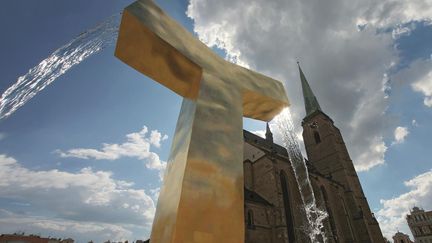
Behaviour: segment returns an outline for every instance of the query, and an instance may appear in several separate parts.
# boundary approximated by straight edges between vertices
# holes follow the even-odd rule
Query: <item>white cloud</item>
[[[427,59],[420,59],[413,62],[406,68],[394,75],[392,79],[392,82],[400,84],[405,84],[407,83],[411,85],[412,90],[421,94],[424,96],[423,104],[428,107],[432,107],[432,61]]]
[[[252,131],[252,133],[261,137],[263,138],[267,137],[264,135],[266,134],[266,130],[255,130],[257,131]]]
[[[413,90],[421,93],[425,96],[424,99],[424,105],[429,106],[427,107],[432,107],[432,68],[430,68],[428,72],[426,72],[421,76],[420,76],[418,80],[412,84],[412,86]]]
[[[216,46],[225,50],[230,60],[284,81],[292,105],[291,109],[296,127],[296,133],[301,133],[299,125],[304,115],[304,107],[295,60],[300,59],[304,71],[324,111],[333,118],[343,135],[351,156],[358,170],[367,170],[384,162],[386,147],[383,139],[390,134],[394,120],[385,116],[389,101],[387,91],[391,89],[390,84],[389,69],[394,68],[399,62],[398,53],[395,49],[394,39],[409,33],[415,26],[409,25],[409,21],[420,20],[431,21],[432,2],[425,0],[408,1],[404,0],[384,0],[379,2],[370,0],[355,0],[351,1],[335,0],[326,1],[296,0],[289,1],[277,0],[272,1],[256,0],[247,1],[241,0],[191,0],[186,14],[194,20],[194,30],[202,41],[210,46]],[[394,29],[393,33],[379,30]],[[432,100],[428,99],[424,102],[429,104]]]
[[[302,0],[284,1],[280,0],[270,1],[254,0],[250,1],[234,0],[211,1],[207,0],[190,0],[187,13],[195,22],[194,29],[200,39],[210,46],[216,46],[225,50],[228,54],[228,58],[241,64],[246,64],[255,70],[284,81],[292,106],[292,112],[297,133],[301,132],[300,123],[305,114],[298,71],[294,61],[299,58],[305,73],[324,111],[334,120],[341,131],[357,169],[366,170],[384,163],[386,147],[383,139],[389,132],[389,126],[393,121],[384,115],[388,106],[387,91],[391,88],[388,82],[392,77],[387,77],[389,69],[398,63],[398,54],[394,47],[394,40],[391,32],[377,32],[378,28],[395,27],[410,20],[428,16],[419,5],[401,1],[379,3],[361,0],[353,1],[333,0],[324,2],[318,1]],[[413,8],[422,10],[417,16],[410,13]],[[357,23],[367,26],[359,31]],[[398,29],[399,34],[404,31]]]
[[[388,149],[384,142],[382,137],[375,136],[369,141],[369,146],[367,151],[362,151],[356,158],[357,162],[355,165],[356,170],[359,171],[366,171],[376,166],[381,165],[385,163],[384,157],[387,150]]]
[[[391,237],[398,229],[406,233],[410,232],[407,226],[405,217],[413,206],[428,207],[432,204],[432,170],[431,170],[404,182],[404,183],[409,189],[409,191],[393,198],[384,200],[381,200],[382,207],[376,214],[382,230],[387,237]],[[425,210],[431,210],[432,208],[425,208]]]
[[[40,234],[43,236],[49,236],[57,238],[66,238],[71,237],[77,242],[87,242],[91,240],[95,242],[104,242],[108,240],[122,241],[133,238],[133,232],[121,226],[110,224],[86,222],[80,222],[69,220],[65,220],[53,219],[44,217],[32,216],[24,214],[18,214],[5,210],[0,209],[0,225],[2,229],[2,233],[9,232],[24,232],[28,234]]]
[[[414,28],[410,28],[410,26],[405,26],[399,25],[394,29],[393,29],[392,33],[393,39],[397,39],[403,36],[407,36],[411,33]]]
[[[146,161],[145,166],[150,169],[158,170],[161,180],[166,166],[166,162],[161,160],[158,155],[150,150],[152,145],[158,148],[161,146],[161,142],[167,139],[168,135],[163,135],[156,130],[152,130],[149,137],[148,134],[148,129],[145,125],[142,130],[138,132],[132,133],[126,135],[127,141],[121,144],[112,144],[104,143],[101,149],[93,149],[81,148],[71,149],[65,152],[60,151],[56,151],[62,157],[73,157],[83,159],[110,160],[116,160],[125,157],[132,157]]]
[[[158,188],[150,189],[150,193],[155,203],[156,201],[156,204],[159,197],[160,191],[160,187],[156,187]]]
[[[56,170],[38,171],[25,168],[13,158],[0,154],[0,192],[1,198],[6,198],[22,204],[31,205],[32,210],[18,217],[13,215],[0,217],[0,229],[7,229],[29,229],[37,233],[39,229],[44,229],[50,232],[71,232],[69,226],[78,225],[74,230],[79,235],[84,231],[91,235],[100,237],[98,241],[117,238],[128,237],[135,227],[147,235],[155,213],[155,204],[151,197],[142,189],[133,189],[133,183],[112,179],[112,173],[107,171],[94,171],[90,168],[85,168],[75,173]],[[55,218],[43,218],[35,212],[48,212]],[[131,207],[124,208],[125,203]]]
[[[395,130],[394,132],[394,136],[395,142],[394,140],[393,144],[398,144],[403,143],[406,137],[409,133],[409,132],[407,127],[402,127],[398,126]]]
[[[165,140],[169,138],[168,137],[167,135],[162,136],[161,133],[156,130],[152,130],[154,131],[151,131],[150,139],[150,143],[159,148],[161,146],[160,142]]]
[[[367,23],[381,27],[394,26],[401,23],[406,23],[411,21],[415,21],[426,20],[431,21],[432,11],[432,2],[428,0],[387,0],[383,1],[364,1],[363,9],[360,10]]]

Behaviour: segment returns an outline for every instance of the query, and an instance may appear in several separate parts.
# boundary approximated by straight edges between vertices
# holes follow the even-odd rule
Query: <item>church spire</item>
[[[310,115],[312,113],[317,110],[321,111],[321,108],[305,77],[300,66],[299,62],[297,62],[299,69],[300,76],[302,87],[303,94],[306,112],[306,116]]]
[[[267,121],[266,126],[266,132],[265,137],[266,135],[266,140],[273,142],[273,135],[270,129],[269,124]]]

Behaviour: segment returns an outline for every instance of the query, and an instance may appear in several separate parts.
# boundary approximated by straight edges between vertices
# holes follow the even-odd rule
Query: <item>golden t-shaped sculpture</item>
[[[169,242],[186,243],[198,242],[207,243],[215,242],[236,243],[244,242],[243,156],[243,143],[242,116],[266,121],[270,120],[289,103],[282,83],[260,74],[228,62],[218,56],[186,30],[167,15],[150,0],[139,0],[127,7],[123,14],[115,55],[125,63],[162,84],[178,94],[184,97],[174,137],[163,186],[160,193],[151,235],[151,243],[165,243]]]

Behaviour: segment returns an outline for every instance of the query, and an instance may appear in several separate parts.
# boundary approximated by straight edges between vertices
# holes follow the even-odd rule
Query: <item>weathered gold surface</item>
[[[207,243],[218,242],[235,243],[244,242],[243,189],[243,157],[242,116],[268,121],[287,105],[288,101],[283,86],[280,82],[260,74],[225,61],[214,53],[173,20],[167,16],[150,0],[140,0],[127,7],[124,12],[115,55],[129,65],[169,88],[184,98],[174,138],[163,186],[161,190],[151,235],[151,243],[178,242],[182,243],[197,242]]]

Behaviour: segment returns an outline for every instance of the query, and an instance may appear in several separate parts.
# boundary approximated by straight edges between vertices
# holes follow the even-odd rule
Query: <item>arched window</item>
[[[329,205],[327,192],[326,191],[323,185],[320,187],[324,201],[325,207],[328,214],[329,224],[330,222],[331,231],[333,235],[334,240],[337,242],[338,242],[337,234],[336,225],[334,221],[334,219],[332,211]]]
[[[341,195],[338,195],[339,200],[342,202],[342,205],[346,219],[347,219],[348,227],[349,225],[351,239],[354,239],[353,226],[352,226],[349,214],[347,210],[347,207],[345,201],[342,197]]]
[[[287,225],[288,237],[289,243],[291,243],[295,242],[295,238],[293,220],[290,203],[290,199],[289,197],[287,180],[286,175],[284,171],[281,171],[280,176],[280,181],[282,190],[284,207],[286,223]]]
[[[314,137],[316,144],[320,143],[321,141],[320,135],[319,135],[318,131],[314,131]]]
[[[248,210],[247,215],[247,224],[248,228],[253,228],[254,222],[253,216],[253,212],[252,210]]]

